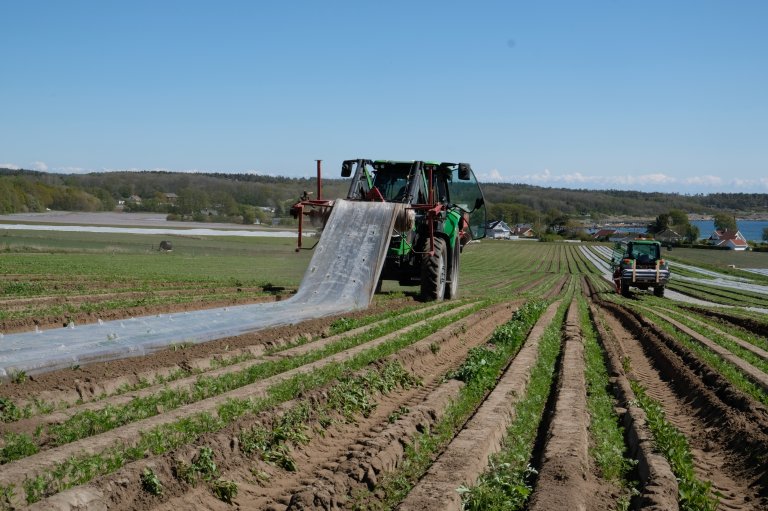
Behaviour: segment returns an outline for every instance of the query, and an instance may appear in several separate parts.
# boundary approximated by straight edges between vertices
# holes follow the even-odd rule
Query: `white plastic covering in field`
[[[395,219],[403,205],[388,203],[354,202],[337,200],[296,295],[285,301],[263,304],[256,304],[134,318],[42,331],[4,335],[0,340],[0,376],[7,376],[19,371],[34,374],[96,361],[103,361],[143,355],[177,343],[199,343],[255,331],[269,327],[284,325],[367,307],[372,298],[383,263]]]

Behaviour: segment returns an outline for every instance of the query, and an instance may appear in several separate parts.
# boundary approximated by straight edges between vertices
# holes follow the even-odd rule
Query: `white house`
[[[498,220],[489,222],[487,228],[487,236],[492,239],[510,239],[512,230],[503,220]]]

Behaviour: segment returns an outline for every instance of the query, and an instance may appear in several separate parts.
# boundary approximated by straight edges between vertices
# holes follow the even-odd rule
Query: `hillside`
[[[188,173],[156,171],[106,172],[83,174],[57,174],[26,170],[0,169],[0,214],[41,211],[47,208],[59,210],[88,211],[113,210],[120,201],[126,201],[126,208],[133,211],[157,211],[190,216],[202,210],[208,210],[223,218],[240,217],[244,222],[267,214],[260,208],[274,208],[274,216],[285,216],[288,208],[304,190],[312,192],[316,189],[316,179],[265,176],[256,174]],[[487,183],[483,186],[491,217],[503,217],[511,222],[530,222],[551,221],[559,217],[591,216],[594,220],[611,216],[654,217],[671,209],[678,209],[691,214],[710,215],[725,212],[736,215],[768,214],[768,194],[723,193],[690,195],[614,190],[579,190],[559,188],[546,188],[521,184]],[[339,179],[324,179],[323,188],[325,197],[343,197],[346,193],[347,181]],[[164,198],[167,193],[178,195],[172,203]],[[140,202],[127,200],[133,196],[140,198]]]

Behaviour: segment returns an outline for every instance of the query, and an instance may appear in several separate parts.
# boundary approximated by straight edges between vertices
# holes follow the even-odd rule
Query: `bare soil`
[[[631,376],[639,380],[651,397],[662,403],[668,419],[686,436],[692,448],[697,475],[703,480],[712,482],[714,490],[722,494],[721,504],[729,509],[765,509],[767,505],[766,466],[762,461],[768,452],[768,414],[765,407],[739,392],[720,375],[653,325],[630,311],[610,302],[600,303],[607,328],[614,334],[631,368]]]

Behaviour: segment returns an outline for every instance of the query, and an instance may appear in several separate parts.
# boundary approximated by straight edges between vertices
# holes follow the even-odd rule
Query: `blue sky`
[[[70,1],[0,0],[0,166],[67,172],[137,169],[188,171],[248,172],[299,177],[314,175],[315,159],[323,159],[326,173],[336,176],[343,158],[417,159],[470,162],[481,180],[561,187],[702,193],[726,191],[768,192],[768,1],[714,1],[388,1]]]

